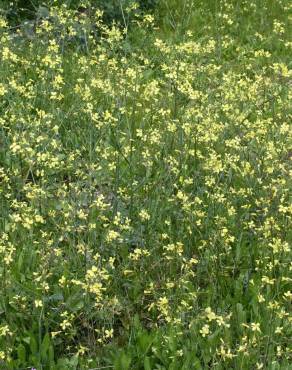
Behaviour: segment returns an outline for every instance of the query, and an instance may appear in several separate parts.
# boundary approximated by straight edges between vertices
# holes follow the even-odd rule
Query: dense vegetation
[[[289,0],[218,1],[162,0],[150,9],[139,9],[138,4],[119,3],[123,18],[107,17],[91,3],[82,12],[79,7],[34,2],[34,17],[13,23],[7,2],[3,2],[0,23],[0,231],[0,369],[70,370],[77,369],[179,369],[289,369],[291,362],[291,252],[291,160],[292,146],[290,121],[291,75],[289,64],[291,44],[288,31]]]
[[[99,9],[103,12],[102,19],[105,23],[110,23],[114,22],[123,24],[130,14],[124,11],[126,9],[132,7],[140,10],[140,12],[153,10],[158,2],[154,0],[87,0],[79,1],[81,0],[35,0],[31,1],[25,0],[13,0],[15,1],[0,0],[0,6],[9,24],[15,26],[21,24],[22,22],[37,21],[39,17],[49,13],[49,9],[53,6],[65,6],[71,10],[75,10],[78,12],[85,12],[89,17],[91,13]]]

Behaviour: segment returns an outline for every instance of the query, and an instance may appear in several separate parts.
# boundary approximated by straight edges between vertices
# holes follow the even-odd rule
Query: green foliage
[[[0,7],[7,15],[8,19],[12,25],[17,25],[24,21],[31,20],[35,20],[48,9],[53,6],[61,6],[66,5],[68,9],[75,9],[82,13],[87,13],[88,15],[96,9],[101,9],[104,13],[103,19],[107,23],[116,22],[124,25],[125,19],[125,15],[127,17],[126,9],[130,7],[135,3],[138,5],[141,11],[150,11],[154,9],[156,4],[156,0],[140,0],[136,1],[132,0],[67,0],[36,0],[32,1],[22,0],[16,0],[12,1],[6,0],[2,0],[0,3]],[[126,19],[127,23],[129,19]]]
[[[5,14],[0,20],[0,294],[0,368],[11,370],[30,369],[67,370],[108,368],[138,370],[256,369],[287,370],[291,362],[290,340],[291,329],[289,313],[291,297],[291,164],[290,91],[291,79],[288,28],[288,3],[284,1],[213,1],[165,0],[157,2],[154,16],[139,11],[127,14],[127,4],[123,3],[124,18],[117,3],[106,2],[104,20],[98,12],[75,9],[79,4],[71,2],[67,8],[34,2],[32,21],[26,21],[16,28],[6,24]],[[110,20],[118,18],[121,24],[117,27]]]

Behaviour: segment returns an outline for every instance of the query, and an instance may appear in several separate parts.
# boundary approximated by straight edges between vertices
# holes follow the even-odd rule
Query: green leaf
[[[83,308],[84,304],[84,299],[80,292],[77,292],[69,297],[66,302],[66,306],[69,307],[67,308],[74,312],[78,311]]]
[[[152,370],[150,359],[147,355],[144,359],[144,370]]]
[[[37,355],[38,353],[38,349],[37,342],[34,336],[31,333],[30,338],[30,348],[31,352],[33,355]]]
[[[63,301],[64,299],[64,297],[62,293],[57,293],[52,295],[48,297],[46,297],[44,298],[44,302],[48,302],[50,301],[54,302],[59,301]]]
[[[24,345],[23,344],[19,344],[17,348],[17,355],[19,360],[23,363],[27,362],[26,361],[26,350]]]
[[[145,331],[143,331],[138,334],[138,338],[137,339],[139,348],[143,354],[146,354],[148,351],[153,341],[152,337]]]
[[[46,360],[48,351],[51,343],[50,340],[49,334],[47,333],[46,333],[42,342],[40,350],[42,359],[45,360]]]
[[[128,370],[130,367],[131,362],[131,358],[126,352],[122,351],[115,360],[114,365],[115,370]]]
[[[37,18],[39,19],[44,18],[48,18],[50,14],[49,11],[49,9],[44,6],[39,6],[37,12]]]
[[[53,345],[51,345],[49,346],[48,355],[48,360],[50,365],[54,365],[55,364],[54,359],[54,350]]]

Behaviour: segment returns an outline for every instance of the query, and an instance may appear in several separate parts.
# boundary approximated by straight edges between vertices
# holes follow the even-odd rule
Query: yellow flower
[[[209,333],[210,335],[210,331],[209,326],[208,324],[205,324],[200,330],[201,335],[204,337],[206,337]]]
[[[251,330],[255,332],[261,332],[260,325],[259,323],[251,323]]]
[[[11,332],[8,325],[2,325],[4,326],[0,326],[0,338],[1,336],[12,335],[12,333]]]
[[[205,314],[208,320],[210,321],[215,320],[217,316],[216,315],[211,309],[212,308],[208,307],[205,310]]]
[[[148,212],[144,209],[142,209],[139,214],[140,217],[142,221],[146,221],[150,220],[150,216]]]
[[[34,303],[36,308],[41,307],[43,307],[43,303],[42,300],[35,300]]]
[[[63,332],[60,331],[54,331],[56,332],[51,332],[51,334],[52,338],[54,338],[59,334]]]
[[[281,334],[282,333],[283,327],[277,327],[275,331],[276,334]]]
[[[0,97],[6,95],[4,94],[8,91],[7,90],[3,84],[1,82],[0,84]]]

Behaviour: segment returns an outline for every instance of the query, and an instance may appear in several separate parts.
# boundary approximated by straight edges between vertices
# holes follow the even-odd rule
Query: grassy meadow
[[[39,7],[35,18],[17,25],[8,21],[7,2],[1,2],[0,26],[0,370],[99,370],[158,370],[253,369],[292,370],[291,323],[292,278],[291,273],[292,208],[291,201],[292,170],[291,89],[291,3],[287,0],[159,0],[154,7],[142,11],[136,3],[120,1],[120,22],[105,21],[101,10],[85,8],[74,10],[60,2],[50,7]]]

